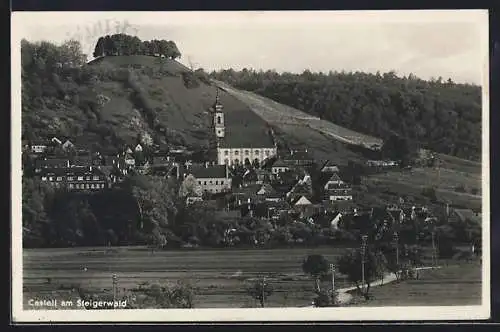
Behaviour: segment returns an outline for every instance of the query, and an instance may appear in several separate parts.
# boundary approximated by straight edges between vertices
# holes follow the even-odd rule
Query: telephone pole
[[[112,276],[112,282],[113,298],[113,302],[115,302],[117,298],[117,276],[118,275],[114,274]]]
[[[394,235],[394,243],[396,251],[396,263],[399,268],[399,237],[397,232],[395,232]]]
[[[332,276],[332,298],[335,299],[335,266],[334,264],[330,264],[330,268]]]
[[[262,279],[262,285],[261,289],[262,291],[261,297],[262,295],[262,307],[266,306],[265,305],[265,275]]]
[[[362,277],[362,290],[364,293],[365,281],[365,256],[367,244],[367,240],[368,236],[367,235],[363,235],[362,237],[361,252],[361,259]]]
[[[436,262],[437,258],[436,255],[435,238],[435,232],[433,229],[431,233],[432,241],[432,265],[435,266],[436,266]]]

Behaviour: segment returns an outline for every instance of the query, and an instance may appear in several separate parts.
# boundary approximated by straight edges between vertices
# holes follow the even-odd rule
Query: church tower
[[[225,135],[225,128],[224,119],[223,106],[219,101],[219,89],[217,89],[216,101],[215,102],[213,107],[214,113],[214,121],[215,133],[217,138],[223,138]]]

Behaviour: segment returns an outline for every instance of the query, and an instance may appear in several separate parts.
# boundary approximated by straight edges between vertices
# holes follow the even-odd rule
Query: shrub
[[[196,88],[200,86],[199,82],[196,76],[191,72],[183,72],[182,75],[181,73],[184,84],[184,86],[189,89],[194,88]]]

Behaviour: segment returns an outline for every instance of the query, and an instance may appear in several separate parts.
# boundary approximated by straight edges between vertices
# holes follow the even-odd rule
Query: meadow
[[[367,302],[360,301],[352,305],[357,306],[397,306],[401,305],[412,306],[424,306],[481,305],[482,284],[481,279],[481,266],[479,262],[472,262],[464,263],[450,262],[450,265],[444,265],[438,269],[419,271],[419,280],[408,280],[396,282],[373,288],[371,292],[373,299]]]
[[[332,263],[345,249],[328,247],[320,248],[268,249],[236,250],[198,250],[158,251],[152,254],[147,248],[135,247],[125,248],[112,248],[47,249],[25,250],[23,256],[23,273],[24,305],[31,298],[57,298],[64,299],[77,296],[70,292],[72,288],[79,286],[97,293],[111,292],[113,274],[117,275],[119,293],[131,289],[144,282],[154,283],[159,282],[175,283],[181,280],[193,286],[195,294],[194,308],[234,308],[255,307],[259,304],[245,293],[246,282],[265,276],[267,281],[273,286],[274,292],[266,301],[267,307],[296,307],[309,306],[314,298],[313,283],[310,277],[303,273],[301,267],[302,260],[309,254],[322,254]],[[438,305],[476,303],[480,297],[480,264],[470,263],[455,268],[452,261],[449,268],[424,273],[420,280],[373,288],[375,299],[362,305],[414,305],[426,303],[426,294],[433,294],[437,289],[445,295],[432,298],[432,303]],[[351,286],[344,276],[338,275],[336,279],[336,288],[343,288]],[[330,288],[329,281],[324,281],[322,287]]]

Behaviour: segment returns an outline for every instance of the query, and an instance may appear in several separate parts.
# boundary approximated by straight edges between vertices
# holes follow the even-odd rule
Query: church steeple
[[[218,138],[223,138],[225,135],[225,127],[224,120],[223,105],[220,103],[219,98],[219,88],[217,88],[217,90],[216,99],[213,107],[214,113],[214,124],[216,136]]]

